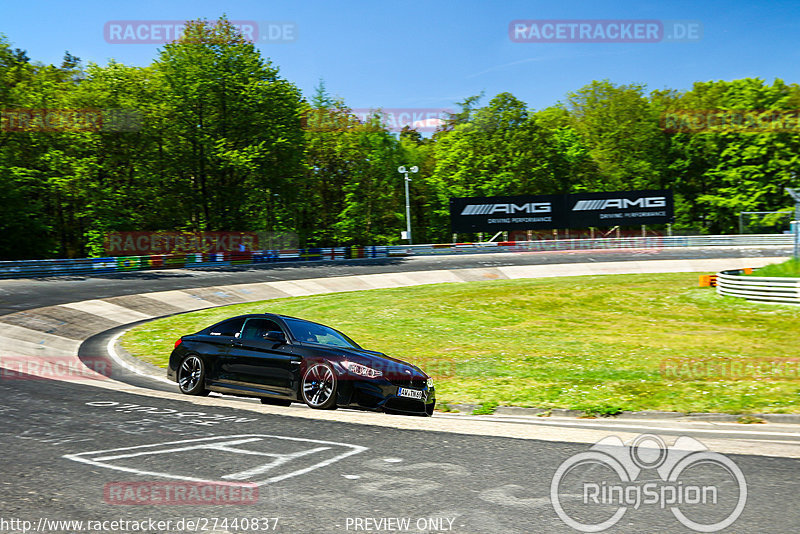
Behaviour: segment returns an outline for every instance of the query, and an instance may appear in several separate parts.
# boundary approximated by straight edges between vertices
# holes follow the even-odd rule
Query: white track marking
[[[115,349],[116,341],[127,331],[124,331],[117,334],[110,339],[107,345],[107,353],[115,363],[132,372],[138,375],[163,382],[172,385],[176,385],[176,383],[164,377],[148,374],[141,371],[133,366],[132,366],[120,358]]]
[[[366,451],[367,447],[343,443],[265,434],[244,434],[242,435],[220,436],[168,442],[146,445],[63,455],[67,459],[95,466],[142,475],[198,482],[214,483],[232,479],[245,481],[247,477],[257,475],[296,459],[336,448],[349,449],[335,456],[300,469],[258,481],[247,480],[246,483],[262,486],[307,473],[332,464],[347,457]],[[217,480],[180,475],[163,472],[149,471],[106,463],[115,459],[123,459],[146,455],[165,454],[199,449],[206,450],[215,450],[238,454],[256,454],[262,456],[277,457],[274,461],[268,464],[256,466],[248,470],[222,476]],[[274,439],[304,443],[311,443],[325,446],[282,454],[263,453],[257,451],[235,448],[231,446],[261,441],[265,439]]]

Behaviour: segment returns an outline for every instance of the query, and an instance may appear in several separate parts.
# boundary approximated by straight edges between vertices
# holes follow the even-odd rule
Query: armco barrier
[[[772,303],[800,305],[800,278],[744,276],[742,270],[728,270],[717,273],[716,289],[719,295],[739,297],[752,301]]]
[[[699,236],[666,236],[578,239],[557,239],[547,240],[441,244],[290,249],[252,252],[199,253],[72,259],[13,261],[0,262],[0,279],[43,277],[65,275],[89,275],[153,269],[214,267],[260,263],[309,261],[331,261],[361,258],[380,258],[402,256],[415,256],[513,252],[536,252],[582,250],[644,249],[682,247],[726,246],[791,246],[793,236],[788,234],[754,234],[749,235]]]
[[[511,241],[471,243],[437,244],[394,246],[390,247],[390,255],[437,255],[512,252],[529,252],[618,249],[723,246],[791,246],[793,242],[791,234],[747,234],[743,235],[699,236],[660,236],[613,238],[555,239],[528,241]]]
[[[342,260],[358,258],[384,258],[388,256],[388,246],[368,246],[366,247],[345,247],[272,250],[253,252],[197,253],[72,259],[10,261],[0,262],[0,279],[41,277],[71,275],[90,275],[156,269],[215,267],[261,263],[310,261],[331,260]]]

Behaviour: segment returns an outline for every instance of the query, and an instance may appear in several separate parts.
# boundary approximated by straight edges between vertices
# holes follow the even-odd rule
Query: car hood
[[[429,379],[427,374],[418,367],[403,360],[389,356],[380,352],[361,349],[350,348],[341,350],[340,354],[345,358],[349,359],[358,363],[382,370],[388,375],[396,374],[407,377],[410,372],[415,378]]]

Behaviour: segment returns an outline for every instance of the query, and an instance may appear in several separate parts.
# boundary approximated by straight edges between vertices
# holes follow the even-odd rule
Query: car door
[[[282,342],[263,338],[267,332],[276,331],[286,333],[277,322],[267,318],[248,318],[244,323],[241,333],[233,342],[224,365],[226,376],[230,376],[234,384],[248,388],[253,388],[281,395],[292,395],[294,384],[302,359],[288,340]]]
[[[202,352],[209,357],[207,361],[207,379],[213,382],[224,382],[230,379],[225,375],[224,364],[234,341],[239,334],[245,321],[245,317],[236,317],[222,322],[210,328],[200,339],[206,347]]]

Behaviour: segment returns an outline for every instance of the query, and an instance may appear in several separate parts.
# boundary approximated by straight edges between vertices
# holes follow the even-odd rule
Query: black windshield
[[[353,348],[360,348],[359,345],[345,335],[331,328],[318,324],[296,319],[288,319],[283,319],[291,331],[294,338],[302,342],[309,342],[338,347]]]

